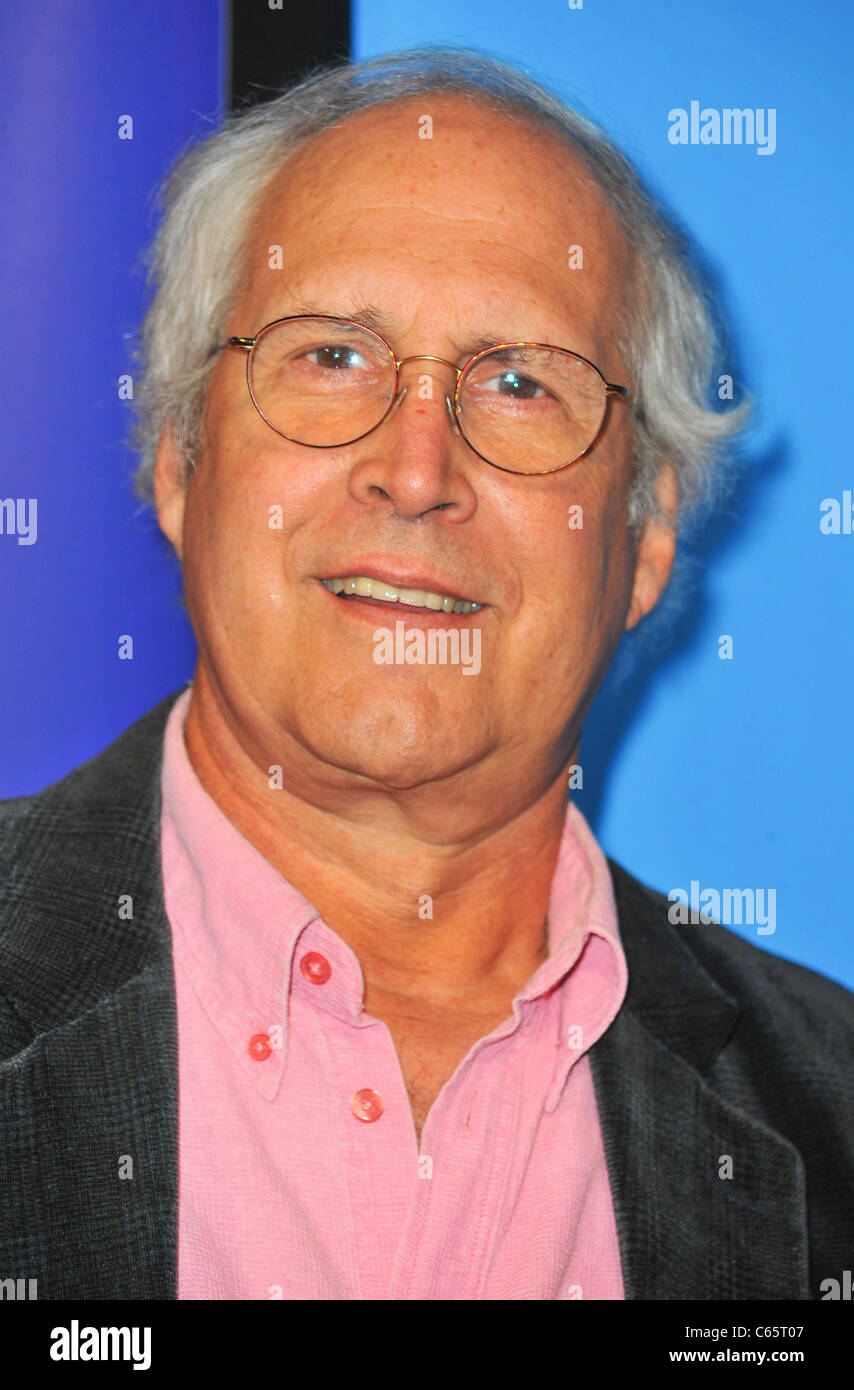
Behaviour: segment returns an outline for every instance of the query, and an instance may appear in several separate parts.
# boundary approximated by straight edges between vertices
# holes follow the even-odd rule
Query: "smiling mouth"
[[[414,608],[437,612],[463,614],[480,611],[484,605],[465,599],[419,588],[397,586],[388,581],[356,575],[343,577],[321,578],[320,582],[332,593],[344,599],[363,598],[390,604],[399,604]]]

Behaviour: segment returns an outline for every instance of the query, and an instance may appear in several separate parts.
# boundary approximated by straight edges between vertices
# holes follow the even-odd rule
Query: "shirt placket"
[[[515,1081],[518,1031],[504,1038],[480,1040],[446,1084],[430,1111],[422,1136],[421,1159],[429,1158],[431,1176],[422,1178],[414,1192],[387,1297],[396,1300],[479,1298],[486,1279],[500,1229],[505,1202],[514,1200],[516,1175],[515,1158],[519,1119],[519,1093]],[[448,1245],[448,1231],[460,1234],[453,1246]]]
[[[385,1299],[409,1214],[413,1184],[417,1181],[418,1151],[409,1102],[389,1028],[377,1020],[363,1019],[358,1025],[327,1015],[323,1016],[322,1025],[330,1062],[333,1102],[338,1107],[341,1160],[350,1197],[352,1285],[361,1299]]]
[[[349,1199],[345,1216],[350,1231],[347,1277],[355,1298],[384,1299],[410,1205],[412,1183],[416,1180],[418,1151],[409,1102],[392,1036],[386,1025],[362,1012],[361,1005],[363,986],[358,960],[345,944],[319,920],[306,929],[297,945],[292,977],[300,1013],[308,1007],[319,1031],[328,1065],[328,1104],[336,1109],[335,1128],[339,1143],[340,1165]]]

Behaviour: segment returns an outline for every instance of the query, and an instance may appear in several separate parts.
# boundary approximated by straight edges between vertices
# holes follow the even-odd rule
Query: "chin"
[[[473,747],[470,735],[464,747],[460,740],[461,722],[453,719],[448,710],[440,711],[432,703],[429,711],[388,705],[384,708],[350,710],[346,718],[334,715],[327,707],[323,721],[302,721],[297,734],[298,739],[314,758],[332,768],[360,776],[390,790],[406,790],[451,776],[475,762],[486,750]]]

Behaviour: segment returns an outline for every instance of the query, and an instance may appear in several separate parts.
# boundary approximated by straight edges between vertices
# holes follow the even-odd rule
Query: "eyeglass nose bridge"
[[[395,364],[398,380],[401,367],[412,361],[427,360],[437,362],[450,367],[454,372],[456,377],[454,394],[456,397],[456,388],[464,371],[448,360],[434,355],[424,354],[409,355],[402,359],[395,359]],[[445,390],[444,397],[451,423],[457,434],[462,435],[454,404],[449,394]],[[385,418],[388,419],[397,409],[408,391],[408,386],[398,389]]]

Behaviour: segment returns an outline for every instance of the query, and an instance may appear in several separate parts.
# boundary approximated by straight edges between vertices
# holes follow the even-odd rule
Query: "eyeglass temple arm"
[[[224,349],[230,347],[235,347],[250,351],[256,342],[255,338],[249,338],[233,336],[223,343],[218,344],[210,349],[206,360],[210,360],[219,354]]]

